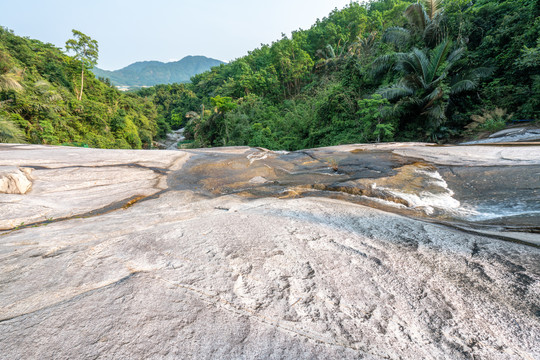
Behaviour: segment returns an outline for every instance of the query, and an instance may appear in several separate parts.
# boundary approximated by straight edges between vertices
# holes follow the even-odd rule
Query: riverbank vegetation
[[[299,30],[272,43],[253,50],[245,56],[193,77],[188,84],[159,85],[132,93],[121,93],[106,80],[97,80],[89,70],[93,62],[83,63],[50,44],[17,36],[7,29],[0,28],[0,136],[3,141],[74,145],[114,148],[151,148],[154,140],[165,135],[169,130],[184,127],[188,147],[247,145],[289,150],[341,144],[389,141],[424,141],[447,142],[476,131],[499,129],[511,121],[538,121],[540,109],[540,6],[537,0],[424,0],[418,3],[401,0],[376,0],[365,4],[352,2],[343,9],[334,11],[307,30]]]
[[[290,150],[347,143],[415,140],[445,142],[471,131],[477,121],[503,110],[507,115],[504,120],[538,120],[540,105],[540,6],[537,1],[525,0],[496,1],[490,0],[434,0],[415,3],[399,0],[377,0],[364,5],[353,3],[316,22],[310,29],[296,31],[269,45],[264,45],[241,58],[194,77],[190,84],[156,86],[139,92],[140,96],[155,103],[162,122],[173,128],[186,127],[185,134],[193,147],[244,145]]]

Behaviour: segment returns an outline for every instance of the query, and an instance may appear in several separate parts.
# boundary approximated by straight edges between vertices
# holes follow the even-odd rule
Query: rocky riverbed
[[[156,142],[155,145],[158,149],[174,150],[178,149],[178,143],[185,139],[183,132],[184,134],[184,128],[180,128],[182,129],[175,130],[167,134],[165,138],[160,141],[162,142]]]
[[[540,359],[540,248],[539,233],[540,145],[504,146],[435,146],[417,144],[354,145],[286,153],[246,147],[182,151],[130,151],[1,144],[0,153],[0,359],[89,358],[342,359]]]

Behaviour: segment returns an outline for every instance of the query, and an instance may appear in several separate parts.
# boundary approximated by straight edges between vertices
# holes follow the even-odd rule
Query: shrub
[[[472,122],[465,126],[466,129],[473,132],[479,132],[484,131],[495,132],[500,130],[504,128],[512,116],[512,114],[507,114],[506,110],[500,108],[496,108],[492,110],[484,110],[483,115],[472,115],[471,118]]]

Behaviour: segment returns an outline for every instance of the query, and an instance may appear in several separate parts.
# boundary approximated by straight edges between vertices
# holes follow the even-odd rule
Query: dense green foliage
[[[445,141],[464,132],[467,125],[498,108],[510,114],[507,119],[538,119],[540,96],[540,6],[537,0],[432,0],[415,4],[400,0],[378,0],[362,5],[353,2],[342,10],[336,10],[307,30],[300,30],[269,45],[265,45],[230,63],[193,77],[191,84],[161,85],[139,91],[141,97],[152,100],[156,104],[162,129],[186,126],[185,133],[195,146],[247,145],[289,150],[346,143],[403,140],[426,140]]]
[[[149,61],[137,62],[118,70],[110,71],[97,68],[93,68],[92,71],[97,77],[108,78],[115,86],[141,87],[159,84],[182,83],[189,82],[191,77],[197,74],[207,71],[212,67],[222,64],[224,62],[202,56],[188,56],[178,61],[165,63],[157,61]]]
[[[98,81],[89,70],[97,58],[97,45],[88,38],[86,43],[95,45],[95,56],[89,59],[69,57],[52,45],[14,35],[10,30],[0,28],[0,141],[75,145],[115,148],[150,148],[154,138],[163,136],[172,129],[184,128],[190,146],[197,147],[233,145],[246,145],[289,150],[347,143],[412,140],[448,141],[465,133],[499,130],[510,120],[531,119],[538,122],[540,111],[540,9],[539,0],[423,0],[419,4],[401,0],[376,0],[362,5],[354,2],[318,21],[309,29],[296,31],[269,45],[265,45],[228,64],[222,64],[191,78],[191,83],[159,85],[132,93],[120,93],[108,80]],[[131,66],[136,76],[143,77],[146,63]],[[76,51],[77,41],[69,42]]]
[[[122,94],[109,84],[96,80],[92,73],[88,71],[93,61],[87,62],[66,55],[53,45],[30,39],[17,36],[5,28],[0,28],[0,142],[20,142],[24,141],[46,144],[67,144],[106,148],[151,148],[153,138],[158,132],[156,107],[151,103],[132,94]],[[81,92],[81,70],[84,75],[84,93]]]

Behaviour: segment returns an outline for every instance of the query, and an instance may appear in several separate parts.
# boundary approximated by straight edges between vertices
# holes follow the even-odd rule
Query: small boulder
[[[256,176],[249,180],[249,183],[256,184],[263,184],[269,182],[267,179],[261,176]]]
[[[32,185],[30,174],[32,169],[28,168],[20,168],[12,166],[7,167],[0,167],[0,193],[9,194],[23,194],[27,193],[30,189]]]

